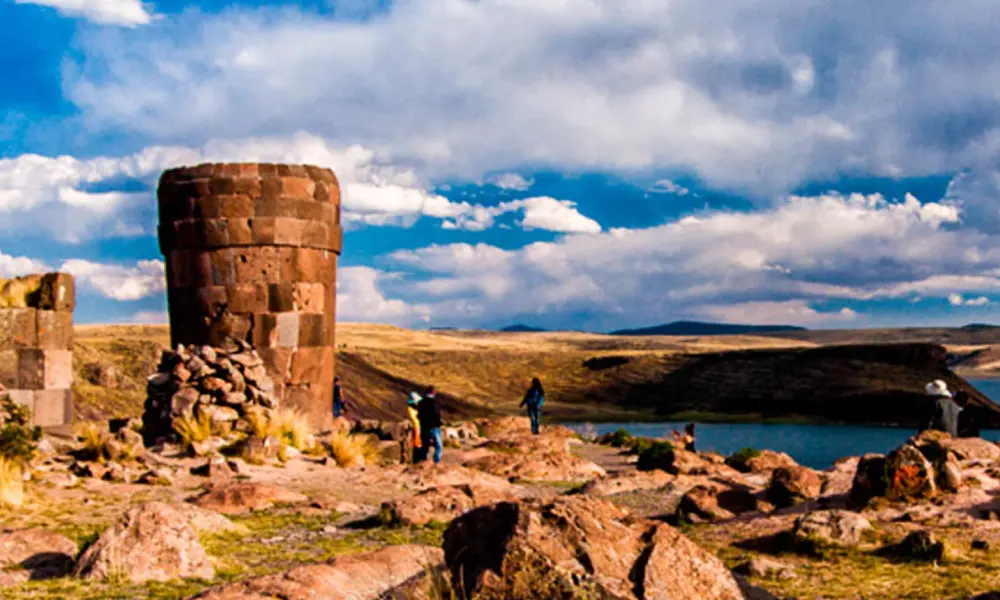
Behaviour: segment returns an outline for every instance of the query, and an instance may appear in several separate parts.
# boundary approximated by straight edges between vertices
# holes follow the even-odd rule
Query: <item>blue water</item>
[[[758,424],[750,423],[728,424],[699,424],[696,433],[698,450],[717,452],[727,456],[745,447],[786,452],[800,464],[818,469],[828,468],[839,458],[874,452],[885,453],[897,447],[916,432],[912,429],[837,425]],[[599,435],[623,428],[638,436],[657,437],[669,437],[671,430],[681,430],[686,423],[663,422],[659,423],[604,423],[594,425]],[[975,387],[995,401],[1000,400],[1000,380],[970,380]],[[984,430],[981,437],[995,441],[1000,440],[1000,430]],[[582,423],[570,426],[578,430],[582,429]]]

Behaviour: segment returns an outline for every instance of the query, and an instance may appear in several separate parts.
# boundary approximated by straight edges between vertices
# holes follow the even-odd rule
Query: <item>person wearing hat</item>
[[[935,380],[926,385],[925,390],[927,394],[935,398],[934,406],[928,420],[922,430],[936,430],[948,433],[954,437],[958,436],[958,427],[959,415],[962,409],[953,399],[952,393],[948,389],[946,382],[942,380]]]

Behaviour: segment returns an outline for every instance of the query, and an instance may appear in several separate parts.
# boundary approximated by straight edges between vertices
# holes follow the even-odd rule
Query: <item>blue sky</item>
[[[348,224],[338,290],[340,319],[416,326],[494,327],[517,323],[553,328],[605,330],[684,319],[803,325],[816,328],[942,325],[1000,321],[1000,39],[1000,5],[988,0],[910,2],[849,0],[819,4],[794,0],[719,0],[710,4],[607,0],[522,1],[518,0],[317,0],[306,2],[139,2],[135,0],[0,0],[0,277],[59,268],[79,277],[77,322],[164,321],[163,263],[155,240],[155,180],[165,168],[204,161],[255,160],[305,162],[334,168],[345,189],[344,218]]]

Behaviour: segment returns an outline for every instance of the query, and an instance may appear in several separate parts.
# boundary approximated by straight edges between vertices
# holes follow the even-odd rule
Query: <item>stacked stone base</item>
[[[74,283],[71,275],[58,273],[0,281],[0,381],[0,385],[15,402],[31,409],[34,426],[50,427],[72,424],[73,411],[72,380],[73,311],[75,303]]]

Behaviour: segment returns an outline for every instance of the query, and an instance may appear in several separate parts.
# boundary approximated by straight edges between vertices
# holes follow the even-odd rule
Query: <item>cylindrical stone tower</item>
[[[160,248],[166,259],[169,313],[172,344],[208,344],[222,347],[236,338],[253,344],[275,383],[275,394],[283,405],[295,406],[307,414],[316,427],[324,427],[331,418],[335,347],[336,266],[342,245],[339,184],[332,170],[312,166],[252,163],[248,164],[209,164],[168,170],[161,175],[158,188]]]

